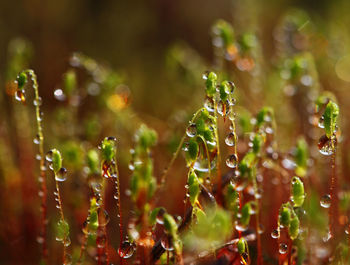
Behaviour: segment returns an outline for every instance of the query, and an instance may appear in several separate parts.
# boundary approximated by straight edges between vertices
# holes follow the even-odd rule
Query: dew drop
[[[20,102],[25,103],[26,100],[24,90],[16,90],[15,95],[15,99]]]
[[[196,135],[197,131],[196,124],[192,123],[187,127],[186,132],[187,136],[192,137],[194,137]]]
[[[173,251],[174,249],[171,241],[172,241],[170,236],[164,236],[161,240],[161,245],[165,250],[169,251]]]
[[[238,222],[236,222],[235,227],[237,231],[243,232],[247,230],[248,228],[248,226],[246,226]]]
[[[217,108],[218,113],[222,116],[227,116],[230,112],[229,104],[228,100],[224,101],[220,100],[218,103]]]
[[[278,229],[274,229],[271,233],[271,237],[275,239],[278,239],[280,236]]]
[[[327,194],[323,196],[322,197],[320,201],[320,205],[324,208],[329,208],[331,205],[331,196],[328,194]]]
[[[131,257],[134,253],[135,249],[135,245],[127,240],[122,242],[118,250],[118,253],[121,258],[127,259]]]
[[[259,224],[258,231],[259,234],[263,234],[265,231],[265,227],[261,224]]]
[[[214,105],[214,101],[212,97],[208,97],[208,95],[205,99],[204,103],[204,107],[210,112],[214,112],[215,108]]]
[[[51,150],[47,152],[46,157],[45,157],[48,162],[52,162],[52,157],[53,153]]]
[[[109,223],[110,219],[109,215],[107,211],[102,209],[98,209],[98,222],[100,226],[105,226]]]
[[[231,168],[235,168],[237,165],[237,160],[238,160],[236,155],[234,154],[230,155],[226,160],[226,165]]]
[[[57,100],[62,101],[64,101],[66,98],[65,94],[64,94],[62,89],[56,89],[54,92],[54,96]]]
[[[66,169],[62,167],[56,174],[55,177],[56,181],[62,182],[66,180],[67,175],[67,171]]]
[[[320,128],[324,128],[324,116],[321,116],[318,122],[318,127]]]
[[[164,219],[163,219],[165,211],[163,208],[160,208],[156,217],[156,222],[161,225],[165,224],[164,223]]]
[[[232,132],[230,132],[225,139],[225,141],[226,145],[230,146],[234,146],[235,144],[235,134]]]
[[[210,72],[209,71],[205,71],[202,76],[203,79],[206,80],[207,80],[208,76]]]
[[[36,106],[41,106],[42,104],[42,99],[39,95],[39,97],[33,100],[33,105]]]
[[[282,254],[286,254],[288,250],[288,248],[287,244],[283,243],[280,243],[279,246],[279,253]]]
[[[40,144],[40,136],[37,134],[33,140],[34,144],[38,144],[36,145]]]
[[[40,236],[39,235],[36,239],[39,244],[43,244],[44,242],[44,237]]]
[[[318,144],[319,152],[324,155],[328,156],[333,154],[334,153],[335,143],[336,145],[336,141],[335,139],[331,139],[329,138],[325,135],[324,135],[320,137]]]

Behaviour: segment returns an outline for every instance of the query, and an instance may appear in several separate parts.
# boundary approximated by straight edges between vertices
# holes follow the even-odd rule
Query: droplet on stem
[[[196,135],[197,131],[196,124],[192,123],[187,127],[186,132],[187,136],[192,137],[194,137]]]
[[[118,250],[118,253],[121,258],[127,259],[131,257],[134,253],[135,249],[135,245],[127,240],[126,240],[122,242]]]
[[[331,205],[331,196],[328,194],[324,195],[323,195],[320,201],[320,205],[324,208],[329,208]]]
[[[237,160],[238,160],[236,155],[234,154],[230,155],[226,160],[226,165],[231,168],[235,168],[237,165]]]
[[[67,171],[66,169],[62,167],[56,174],[55,177],[56,181],[62,182],[66,180],[67,175]]]

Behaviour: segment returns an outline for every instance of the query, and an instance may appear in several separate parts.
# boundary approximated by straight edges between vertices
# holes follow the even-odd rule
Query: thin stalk
[[[289,236],[288,251],[288,265],[292,265],[292,251],[293,241]]]
[[[117,214],[119,218],[119,225],[118,223],[119,228],[120,242],[120,246],[123,242],[123,226],[122,221],[123,223],[121,206],[120,189],[120,182],[119,178],[120,178],[118,166],[117,161],[117,159],[115,159],[114,169],[116,174],[116,178],[114,181],[116,191],[117,195]],[[120,264],[123,264],[124,261],[122,257],[119,255],[120,260]],[[117,157],[117,154],[116,155]]]
[[[42,245],[42,257],[47,263],[48,259],[47,238],[47,189],[45,169],[44,143],[44,139],[42,125],[42,119],[40,109],[40,103],[41,99],[39,95],[39,91],[38,86],[37,77],[34,71],[30,69],[23,71],[26,75],[31,77],[32,82],[32,86],[34,90],[35,110],[36,119],[37,127],[37,132],[39,143],[40,167],[40,176],[38,179],[40,186],[39,190],[41,199],[41,212],[40,235],[40,241],[39,241]]]
[[[87,244],[88,235],[86,234],[84,234],[83,242],[81,243],[80,252],[79,258],[77,262],[77,265],[80,265],[82,262],[83,254],[86,248]]]
[[[201,135],[199,135],[199,137],[202,141],[203,142],[206,153],[207,158],[208,162],[208,171],[209,177],[211,180],[211,163],[208,149],[207,144],[203,136]]]
[[[158,186],[156,193],[158,193],[153,197],[155,197],[157,201],[159,198],[158,194],[163,188],[166,182],[166,178],[168,173],[179,154],[182,148],[184,142],[187,136],[185,132],[181,139],[179,144],[168,165],[164,170],[160,178],[160,183]],[[196,111],[196,112],[190,122],[190,123],[194,122],[194,121],[201,112],[205,110],[205,108],[203,107]]]
[[[215,138],[217,145],[217,158],[216,162],[217,172],[218,189],[217,193],[218,203],[221,204],[222,202],[222,188],[221,169],[221,160],[220,145],[219,141],[218,124],[218,117],[217,106],[217,102],[214,98],[214,103],[215,109],[214,113],[215,131]]]
[[[63,223],[65,223],[65,220],[63,210],[62,208],[63,206],[60,193],[59,185],[57,180],[55,180],[56,189],[56,193],[57,201],[59,207],[58,207],[60,215],[60,218]],[[63,263],[64,265],[67,264],[66,261],[66,256],[67,252],[66,247],[67,249],[66,243],[67,243],[66,239],[68,238],[64,237],[63,242]],[[56,177],[56,172],[55,174],[55,179]]]
[[[261,237],[259,232],[260,228],[260,205],[259,200],[255,195],[256,211],[256,215],[255,213],[256,219],[256,224],[257,242],[257,263],[258,265],[262,265],[263,263],[262,256],[261,241]],[[253,183],[254,189],[254,193],[257,194],[258,192],[258,185],[255,177],[254,176]]]
[[[332,143],[334,144],[334,151],[331,157],[331,183],[330,190],[331,204],[329,212],[329,230],[333,238],[336,234],[337,232],[338,216],[338,202],[337,195],[338,185],[338,181],[336,173],[336,143]]]
[[[107,240],[106,225],[104,222],[103,226],[101,223],[102,221],[100,217],[100,213],[98,213],[98,222],[97,235],[96,242],[98,250],[97,253],[98,261],[98,265],[107,264],[109,264],[109,258],[107,248],[106,250]],[[100,199],[98,212],[104,211],[104,203],[105,183],[105,179],[102,175],[103,178],[101,192],[99,200]],[[103,247],[99,247],[99,241],[101,237],[101,233],[106,240],[103,243]],[[106,259],[103,263],[102,263],[101,259],[102,255],[105,255]],[[101,213],[104,214],[104,212]]]

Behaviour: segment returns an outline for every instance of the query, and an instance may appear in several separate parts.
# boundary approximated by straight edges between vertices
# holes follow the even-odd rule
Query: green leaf
[[[55,173],[56,173],[61,169],[62,165],[62,158],[60,153],[57,149],[53,149],[52,151],[51,149],[52,155],[52,168]]]
[[[196,174],[192,169],[188,176],[188,191],[190,196],[189,198],[192,206],[194,206],[198,199],[198,198],[200,191],[200,187],[198,178]]]
[[[237,248],[240,255],[241,253],[241,255],[246,252],[246,247],[247,243],[245,239],[242,237],[241,237],[238,242],[237,244]]]
[[[289,231],[289,236],[290,236],[292,240],[294,240],[298,237],[299,231],[299,220],[297,216],[295,216],[291,219],[290,223],[288,233]]]
[[[210,72],[207,77],[206,82],[206,93],[208,96],[212,96],[215,95],[216,92],[217,76],[214,72]]]
[[[339,108],[337,104],[330,100],[326,107],[323,117],[324,117],[324,127],[326,134],[327,137],[330,138],[336,130],[338,116],[339,114]]]
[[[303,183],[299,178],[295,176],[292,180],[292,198],[294,205],[294,207],[299,207],[303,204],[305,196],[304,191],[304,187]]]

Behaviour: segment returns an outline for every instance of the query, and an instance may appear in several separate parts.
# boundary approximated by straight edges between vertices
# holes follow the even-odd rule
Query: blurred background
[[[321,133],[312,126],[308,112],[313,99],[321,91],[329,90],[337,97],[341,112],[339,171],[341,188],[349,189],[350,152],[347,132],[349,128],[347,117],[350,111],[350,2],[346,0],[325,1],[279,0],[260,1],[256,0],[185,1],[155,0],[146,1],[48,0],[0,0],[0,80],[1,84],[0,147],[0,264],[38,264],[40,256],[36,238],[38,233],[39,201],[36,178],[40,171],[35,159],[37,147],[33,143],[36,134],[34,108],[29,104],[23,106],[14,101],[13,81],[20,70],[30,67],[36,71],[42,103],[45,151],[54,147],[61,150],[69,176],[62,188],[64,207],[71,225],[73,253],[79,245],[79,235],[88,210],[89,187],[84,181],[84,150],[96,147],[105,136],[115,135],[120,149],[121,191],[128,190],[131,172],[128,168],[130,157],[129,149],[133,147],[133,135],[140,124],[145,123],[158,132],[158,144],[153,153],[155,162],[154,175],[158,178],[169,161],[193,113],[203,104],[204,92],[203,71],[216,70],[237,85],[237,116],[250,119],[264,105],[272,106],[275,110],[278,131],[277,136],[280,151],[289,153],[299,135],[304,135],[310,146],[310,155],[317,167],[309,174],[316,196],[326,193],[328,182],[328,160],[319,157],[316,143]],[[171,213],[182,215],[186,169],[183,158],[177,160],[176,172],[170,172],[169,177],[172,181],[166,185],[163,203]],[[221,18],[232,25],[241,60],[226,58],[237,53],[229,50],[222,56],[223,43],[219,43],[213,26]],[[289,60],[295,60],[301,54],[308,63],[308,67],[301,67],[309,79],[302,80],[301,89],[288,74]],[[53,230],[53,221],[58,216],[52,195],[54,183],[48,172],[49,202],[49,226]],[[66,90],[64,81],[67,71],[77,68],[77,85],[74,91]],[[273,213],[277,213],[280,203],[286,199],[285,194],[279,194],[278,201],[268,197],[263,206]],[[49,237],[51,263],[56,265],[60,257],[59,249],[51,233]],[[132,214],[133,205],[126,193],[122,192],[123,209],[125,222]],[[270,231],[276,223],[267,216],[262,219],[266,230],[263,242],[271,243]],[[264,256],[276,265],[276,246],[269,243]],[[244,122],[243,118],[239,128],[242,141],[239,151],[243,153],[247,150]],[[111,248],[118,247],[117,230],[109,226]],[[327,212],[320,210],[321,216],[317,221],[321,231],[326,225]],[[111,199],[106,204],[111,213],[111,224],[115,223],[114,203]],[[117,262],[115,250],[111,249],[113,262]],[[32,101],[32,92],[28,92],[28,102]],[[319,207],[318,198],[315,207]]]

